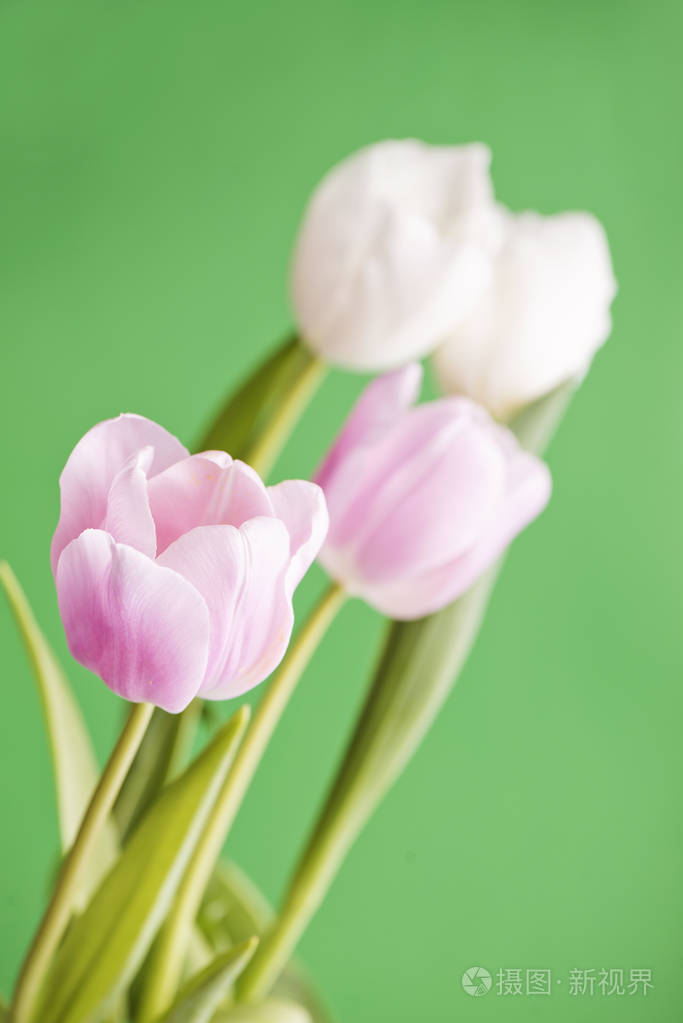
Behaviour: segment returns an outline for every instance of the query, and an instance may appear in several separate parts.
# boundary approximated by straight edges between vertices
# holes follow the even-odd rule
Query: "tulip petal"
[[[154,475],[179,460],[187,457],[188,452],[179,441],[159,425],[143,417],[125,413],[117,418],[98,423],[80,440],[72,452],[60,477],[61,503],[60,520],[53,538],[51,550],[51,565],[55,573],[60,555],[68,543],[88,528],[100,529],[107,511],[107,498],[114,478],[131,456],[144,447],[150,446],[155,450],[149,474]]]
[[[488,170],[491,153],[482,145],[439,147],[409,139],[384,141],[357,152],[328,173],[310,201],[296,244],[292,278],[292,300],[305,340],[327,360],[355,369],[390,369],[431,350],[466,313],[488,281],[490,236],[497,234],[497,219]]]
[[[293,611],[286,576],[290,561],[290,539],[284,523],[274,518],[261,517],[248,520],[238,529],[229,525],[208,525],[198,527],[178,538],[158,559],[159,564],[172,568],[191,582],[203,596],[209,609],[211,633],[209,662],[200,695],[208,699],[223,699],[240,695],[262,681],[280,661],[287,647],[293,624]]]
[[[330,451],[315,475],[315,480],[326,491],[334,486],[334,477],[347,455],[360,444],[368,445],[378,440],[395,425],[418,398],[423,374],[421,363],[410,363],[401,369],[376,378],[364,389],[347,418]]]
[[[357,551],[380,526],[383,515],[395,515],[396,501],[418,483],[431,467],[447,456],[448,447],[463,428],[468,417],[461,416],[452,398],[418,406],[404,415],[374,443],[360,444],[345,457],[336,472],[323,486],[331,513],[331,524],[326,544]]]
[[[372,583],[424,573],[457,557],[472,545],[498,511],[505,487],[506,463],[503,451],[491,438],[492,423],[483,429],[478,420],[479,408],[465,400],[447,402],[451,409],[451,420],[432,432],[420,451],[411,458],[403,455],[406,444],[398,437],[395,447],[395,469],[375,494],[359,533],[359,543],[351,545],[367,580]],[[434,404],[418,407],[410,417],[410,425],[420,431],[424,412],[436,410]],[[400,514],[392,514],[393,508],[400,508]]]
[[[361,393],[328,454],[315,475],[315,482],[322,487],[329,507],[334,509],[327,540],[337,545],[349,538],[346,513],[357,491],[359,481],[370,469],[370,452],[405,416],[419,395],[423,371],[420,363],[411,363],[401,369],[374,379]],[[355,527],[350,523],[352,534]]]
[[[354,299],[339,306],[336,317],[326,329],[323,355],[332,363],[362,371],[390,370],[429,353],[470,311],[490,281],[489,259],[475,244],[444,240],[433,226],[413,214],[380,208],[376,211],[371,244],[373,251],[360,265],[351,284]],[[315,344],[318,334],[306,333]]]
[[[551,477],[546,465],[539,459],[519,449],[509,463],[505,494],[492,519],[485,524],[479,541],[459,557],[448,563],[421,574],[400,577],[394,581],[381,585],[361,584],[355,592],[383,613],[395,619],[410,620],[437,611],[462,595],[476,580],[503,552],[516,535],[538,516],[549,500],[551,489]]]
[[[256,472],[249,465],[218,452],[205,452],[176,463],[149,482],[150,505],[157,532],[157,549],[160,553],[181,536],[196,527],[206,525],[230,525],[238,527],[250,518],[273,515],[273,509],[265,486]]]
[[[105,531],[88,529],[64,548],[57,565],[56,578],[59,606],[70,650],[75,658],[100,676],[113,691],[132,702],[151,702],[173,714],[184,709],[197,693],[204,677],[209,649],[209,615],[203,598],[188,581],[175,572],[156,563],[131,547],[116,543]]]
[[[397,618],[415,618],[439,609],[462,593],[548,501],[551,477],[542,462],[523,451],[510,431],[494,422],[486,411],[467,398],[447,398],[411,408],[404,403],[413,396],[420,376],[403,372],[373,382],[357,404],[317,477],[324,487],[332,522],[319,561],[350,593],[362,597],[383,612]]]
[[[548,216],[527,212],[505,215],[504,239],[494,264],[491,285],[481,300],[446,338],[433,357],[436,371],[444,390],[473,396],[501,419],[568,380],[582,377],[595,353],[609,335],[611,324],[609,306],[617,291],[605,231],[595,218],[586,213],[565,213]]]
[[[325,498],[322,489],[314,483],[300,480],[289,480],[268,488],[269,495],[275,514],[285,525],[289,533],[291,561],[287,576],[289,591],[293,592],[318,554],[328,530],[329,520]]]
[[[123,543],[133,547],[153,559],[156,553],[156,531],[149,504],[147,474],[153,461],[154,451],[152,447],[146,447],[131,457],[123,468],[115,477],[111,485],[107,499],[107,509],[102,529],[107,532],[119,543]]]

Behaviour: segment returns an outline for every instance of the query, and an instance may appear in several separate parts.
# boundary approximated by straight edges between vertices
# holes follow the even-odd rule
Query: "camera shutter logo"
[[[492,987],[492,978],[490,973],[484,968],[475,966],[466,970],[462,978],[462,986],[464,991],[469,995],[475,997],[486,995]]]

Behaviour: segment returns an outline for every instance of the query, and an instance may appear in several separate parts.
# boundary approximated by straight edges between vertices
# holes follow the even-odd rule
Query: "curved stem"
[[[202,438],[199,450],[217,449],[229,451],[232,456],[246,461],[263,476],[267,476],[274,462],[323,378],[327,368],[297,336],[293,335],[261,364],[231,397]]]
[[[348,852],[374,810],[414,754],[452,688],[477,635],[498,569],[495,565],[452,605],[422,620],[393,623],[388,632],[381,657],[333,783],[289,885],[283,907],[236,986],[237,1002],[254,1002],[267,994],[291,957],[298,942],[325,897]]]
[[[256,1002],[267,995],[285,967],[312,918],[322,903],[341,865],[361,826],[359,822],[363,817],[353,793],[344,799],[328,827],[321,829],[291,884],[283,907],[271,929],[260,942],[258,957],[254,957],[236,984],[236,997],[237,1003]]]
[[[320,359],[311,358],[301,370],[296,381],[292,385],[279,406],[269,418],[268,425],[252,443],[246,453],[245,461],[257,468],[262,475],[267,475],[285,443],[325,373],[326,367]]]
[[[169,916],[154,948],[139,1012],[139,1023],[149,1023],[164,1012],[173,998],[186,953],[189,936],[204,892],[223,845],[271,737],[306,666],[345,599],[345,592],[339,584],[332,583],[300,630],[259,705],[214,807],[212,813],[181,884]]]
[[[100,830],[110,811],[144,735],[153,711],[152,704],[138,704],[133,707],[118,741],[102,774],[85,813],[74,842],[64,861],[50,901],[23,965],[16,985],[11,1016],[12,1023],[28,1023],[32,1016],[43,980],[70,918],[83,867],[92,852]]]

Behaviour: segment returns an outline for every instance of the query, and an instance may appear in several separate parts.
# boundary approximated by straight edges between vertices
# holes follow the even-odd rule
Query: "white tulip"
[[[489,248],[495,244],[498,226],[489,174],[490,152],[484,145],[433,146],[415,140],[384,141],[358,151],[331,170],[314,192],[304,217],[294,253],[292,280],[293,307],[303,339],[317,354],[335,365],[362,370],[388,370],[428,353],[457,325],[486,286],[490,270]]]
[[[579,379],[588,370],[594,354],[611,330],[610,304],[617,291],[606,236],[601,224],[590,214],[577,212],[545,216],[530,212],[515,214],[500,210],[503,239],[494,262],[490,284],[484,295],[433,356],[437,375],[444,390],[471,396],[501,419],[570,379]]]

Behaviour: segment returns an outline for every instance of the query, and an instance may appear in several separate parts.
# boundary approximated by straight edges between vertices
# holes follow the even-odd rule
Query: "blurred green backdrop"
[[[2,350],[0,553],[10,559],[65,662],[103,756],[112,742],[121,707],[101,683],[68,661],[49,572],[48,546],[57,515],[57,476],[73,444],[92,423],[125,410],[144,412],[192,444],[216,403],[290,326],[285,282],[291,243],[307,195],[324,170],[351,150],[381,137],[417,135],[434,142],[486,141],[493,147],[496,192],[512,208],[591,209],[606,223],[620,286],[611,336],[548,453],[556,485],[549,511],[515,545],[476,651],[428,742],[359,842],[301,949],[339,1023],[472,1020],[675,1021],[683,1013],[681,842],[681,497],[682,261],[680,5],[626,0],[547,0],[240,3],[133,0],[45,3],[6,0],[0,7]],[[294,700],[230,840],[230,853],[276,899],[327,782],[376,650],[382,622],[362,605],[346,608]],[[5,604],[0,607],[3,695],[0,723],[0,919],[0,987],[6,993],[41,906],[57,840],[50,767],[36,695]],[[309,474],[361,384],[357,377],[336,373],[325,383],[274,476]],[[466,996],[459,981],[464,968],[552,968],[553,996]],[[571,968],[652,968],[654,989],[644,996],[570,996],[567,982]],[[316,569],[297,600],[301,614],[323,583]]]

